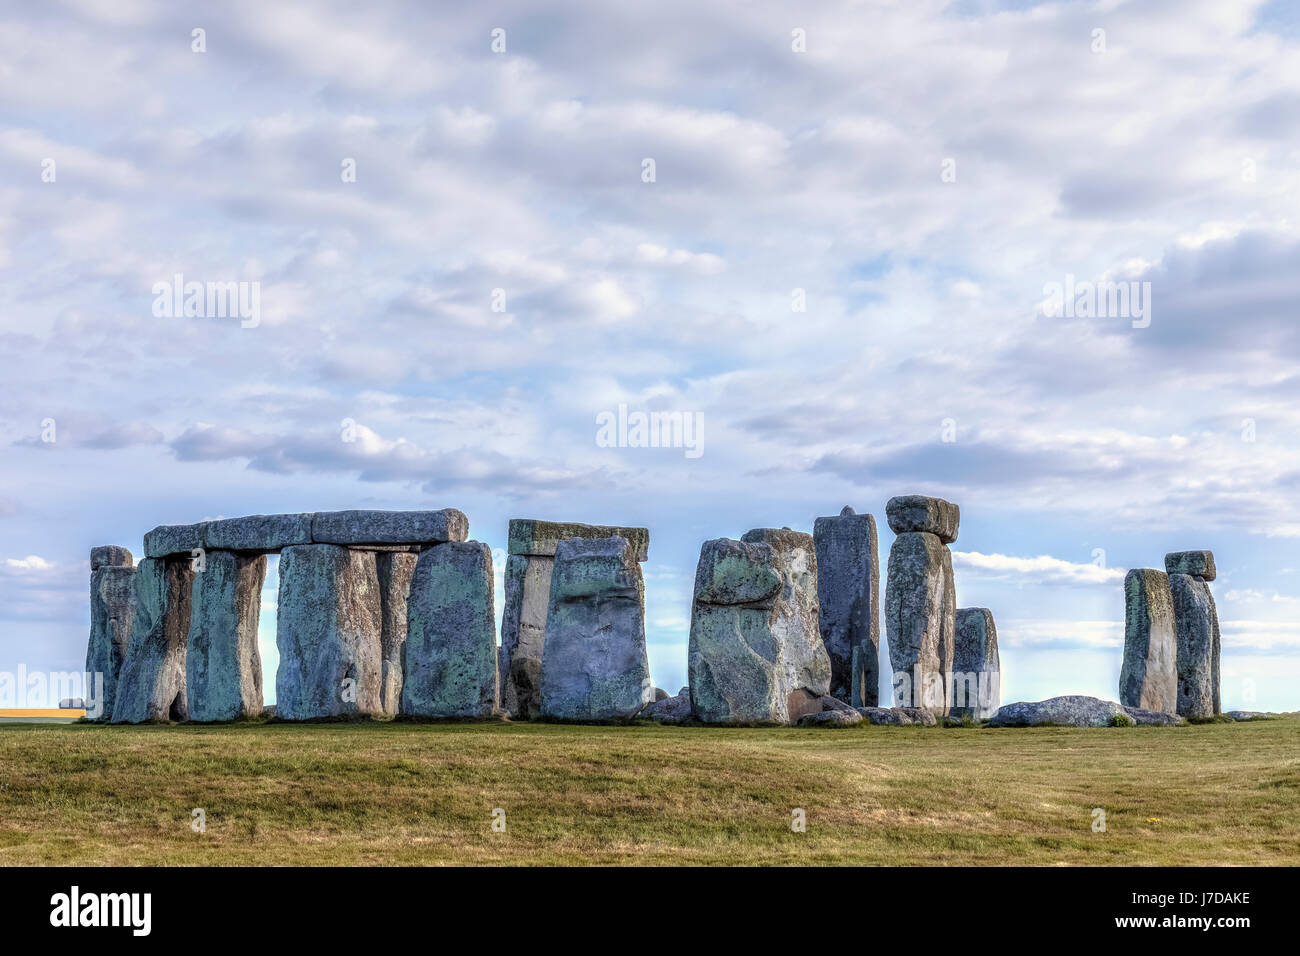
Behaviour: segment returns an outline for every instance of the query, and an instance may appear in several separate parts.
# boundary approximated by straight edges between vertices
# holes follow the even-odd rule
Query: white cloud
[[[1051,585],[1084,586],[1122,584],[1127,571],[1091,563],[1083,564],[1070,562],[1046,555],[1028,558],[976,552],[952,551],[954,569],[981,577],[1024,583]]]

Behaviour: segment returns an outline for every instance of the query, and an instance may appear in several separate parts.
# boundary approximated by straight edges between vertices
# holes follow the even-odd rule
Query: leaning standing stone
[[[540,682],[542,716],[577,721],[629,720],[654,700],[654,688],[650,678],[644,626],[644,586],[635,546],[622,536],[599,539],[565,539],[557,544],[547,619]]]
[[[1208,583],[1197,576],[1175,573],[1169,577],[1177,639],[1178,714],[1185,717],[1211,717],[1219,712],[1218,678],[1219,674],[1220,633],[1216,607]]]
[[[787,529],[755,529],[739,540],[715,539],[703,544],[696,575],[688,657],[692,711],[705,723],[795,723],[804,715],[822,711],[821,697],[830,692],[831,662],[821,637],[818,618],[816,549],[812,536]]]
[[[880,575],[876,524],[873,515],[859,515],[848,505],[835,517],[818,517],[814,525],[820,632],[831,662],[831,695],[856,706],[877,706],[879,697],[879,601]]]
[[[278,717],[289,721],[342,716],[381,716],[382,653],[381,649],[382,613],[375,553],[326,544],[286,547],[280,558],[277,642],[280,658],[276,684]]]
[[[186,688],[186,651],[191,612],[191,592],[195,573],[188,558],[171,559],[148,558],[141,560],[134,577],[136,610],[130,640],[118,682],[112,721],[116,723],[135,723],[189,719]]]
[[[112,718],[118,679],[129,642],[135,613],[134,579],[135,571],[129,550],[115,546],[105,546],[91,550],[91,626],[86,659],[86,671],[91,682],[85,689],[85,702],[89,719],[107,722]]]
[[[454,542],[436,546],[420,553],[409,588],[407,635],[403,651],[403,680],[400,713],[414,716],[447,718],[488,716],[496,712],[498,699],[497,653],[491,549],[481,542]]]
[[[934,533],[916,531],[899,533],[890,550],[885,614],[890,655],[898,706],[923,706],[939,717],[948,712],[947,697],[953,663],[955,632],[955,591],[950,551]]]
[[[411,582],[418,559],[416,554],[405,552],[381,552],[376,554],[377,572],[380,589],[381,613],[381,643],[382,661],[381,700],[383,712],[390,716],[396,715],[400,709],[403,682],[403,651],[408,631],[408,600]]]
[[[187,690],[190,720],[205,722],[227,721],[259,716],[263,708],[262,672],[258,638],[261,593],[266,573],[266,555],[238,554],[226,551],[207,551],[203,570],[195,574],[186,658]]]
[[[1172,596],[1169,577],[1165,572],[1153,569],[1133,569],[1127,573],[1124,586],[1126,607],[1124,654],[1119,686],[1119,699],[1122,706],[1170,714],[1178,714],[1177,639]]]
[[[997,634],[992,611],[986,608],[960,608],[955,613],[955,641],[952,671],[953,677],[952,685],[953,697],[950,715],[957,717],[969,716],[977,719],[991,718],[1000,707],[1000,663]]]

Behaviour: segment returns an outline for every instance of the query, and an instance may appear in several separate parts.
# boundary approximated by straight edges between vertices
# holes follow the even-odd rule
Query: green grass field
[[[0,864],[825,864],[1235,865],[1300,864],[1300,721],[1289,719],[1176,728],[1038,729],[995,730],[865,726],[840,730],[594,727],[535,724],[418,725],[405,723],[130,727],[12,723],[0,725]],[[506,833],[491,831],[493,808],[506,810]],[[807,832],[790,828],[794,808],[806,810]],[[1094,807],[1106,810],[1106,833],[1092,831]],[[191,829],[193,808],[206,811],[206,833]]]

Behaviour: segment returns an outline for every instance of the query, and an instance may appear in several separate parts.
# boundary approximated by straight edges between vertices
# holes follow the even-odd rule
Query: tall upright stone
[[[104,546],[91,549],[91,623],[85,669],[91,683],[85,688],[84,698],[88,719],[106,722],[112,718],[119,675],[129,642],[135,613],[134,579],[135,571],[130,550],[116,546]]]
[[[401,714],[415,716],[445,718],[485,717],[498,711],[498,668],[491,548],[479,541],[443,543],[421,552],[410,585],[407,634],[403,649],[403,681],[401,695]]]
[[[266,555],[208,550],[201,569],[194,577],[186,657],[186,685],[190,720],[205,722],[227,721],[260,716],[263,709],[262,669],[258,640],[261,593],[265,579],[267,563]]]
[[[559,719],[590,721],[628,720],[654,701],[654,689],[650,676],[644,624],[644,585],[635,545],[619,535],[597,539],[569,538],[557,544],[551,583],[540,682],[541,716]]]
[[[1119,701],[1124,706],[1171,714],[1178,714],[1177,635],[1170,578],[1166,572],[1154,569],[1131,569],[1125,577],[1125,646],[1119,684]]]
[[[817,594],[817,556],[813,536],[787,529],[754,529],[738,541],[724,538],[704,542],[695,579],[688,659],[691,704],[694,714],[705,723],[732,724],[763,723],[789,724],[823,708],[820,698],[830,693],[831,663],[820,633]]]
[[[991,610],[986,608],[958,608],[955,615],[955,640],[952,672],[953,676],[950,715],[958,717],[969,716],[980,720],[991,718],[1000,707],[1000,660],[996,627]]]
[[[189,719],[186,685],[186,651],[191,612],[191,596],[195,573],[189,558],[144,558],[138,566],[134,577],[135,611],[130,640],[118,679],[112,723],[135,723]]]
[[[405,552],[378,552],[376,556],[377,574],[380,588],[382,673],[381,680],[381,707],[386,716],[394,716],[400,712],[404,676],[403,654],[408,632],[408,602],[410,589],[418,558],[416,554]]]
[[[888,523],[897,536],[890,550],[885,614],[890,657],[894,675],[896,705],[922,707],[937,715],[948,714],[954,651],[956,600],[951,555],[947,545],[956,540],[960,517],[958,506],[942,499],[913,496],[896,497],[887,502]]]
[[[631,542],[639,563],[647,560],[649,532],[646,528],[589,525],[573,522],[552,522],[529,519],[512,519],[509,524],[500,654],[500,671],[507,679],[501,690],[502,705],[510,716],[528,720],[540,715],[540,678],[554,557],[559,543],[564,540],[621,537]]]
[[[1176,631],[1176,663],[1178,687],[1178,715],[1185,717],[1211,717],[1221,712],[1220,687],[1221,636],[1216,606],[1209,585],[1217,575],[1212,552],[1206,551],[1170,553],[1165,560],[1169,580]]]
[[[880,577],[877,529],[874,517],[870,514],[860,515],[846,505],[837,517],[818,517],[814,523],[820,632],[831,663],[831,695],[856,707],[879,705],[879,603]]]
[[[277,639],[280,661],[276,682],[278,718],[301,720],[346,716],[382,716],[382,613],[376,553],[332,544],[314,544],[286,547],[280,558]]]

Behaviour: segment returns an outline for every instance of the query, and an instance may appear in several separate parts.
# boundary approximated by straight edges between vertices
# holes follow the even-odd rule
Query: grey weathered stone
[[[1219,712],[1219,682],[1220,630],[1215,603],[1208,583],[1200,577],[1187,574],[1173,573],[1169,578],[1176,632],[1177,704],[1177,714],[1186,717],[1211,717]]]
[[[86,658],[86,673],[91,675],[91,682],[86,688],[87,718],[108,722],[112,718],[120,672],[129,644],[135,613],[134,567],[129,564],[130,554],[126,552],[128,564],[101,563],[97,566],[92,551],[91,598],[91,625]]]
[[[813,532],[817,556],[818,576],[817,580],[820,632],[831,662],[831,694],[856,706],[876,706],[879,698],[879,605],[880,575],[877,528],[873,515],[859,515],[846,505],[838,517],[817,517]]]
[[[635,546],[620,536],[598,539],[567,538],[557,545],[552,575],[540,681],[541,716],[570,720],[627,720],[637,715],[653,698],[644,628],[644,586]]]
[[[102,567],[109,566],[132,567],[134,563],[132,554],[128,548],[113,545],[98,546],[91,549],[90,558],[92,572]]]
[[[514,716],[518,714],[519,707],[517,694],[513,683],[510,677],[510,665],[508,653],[504,646],[499,645],[497,649],[499,701],[499,710],[503,715]]]
[[[990,727],[1015,727],[1049,725],[1084,727],[1100,727],[1109,726],[1112,720],[1119,716],[1127,716],[1119,703],[1086,696],[1063,696],[1039,702],[1018,702],[1002,706],[993,717],[990,723]]]
[[[672,696],[669,692],[662,688],[656,687],[653,690],[653,697],[655,702],[665,700]]]
[[[955,615],[955,642],[953,655],[950,715],[959,718],[968,716],[977,719],[991,718],[1001,705],[1000,664],[997,631],[991,610],[984,608],[959,608]]]
[[[502,698],[507,701],[513,699],[513,705],[507,712],[512,718],[532,719],[540,715],[540,678],[554,557],[509,555],[506,564],[501,644],[509,686]]]
[[[688,688],[684,688],[680,694],[650,703],[638,716],[663,724],[680,724],[690,720],[693,716]]]
[[[1137,726],[1177,726],[1186,724],[1186,719],[1175,714],[1150,710],[1142,708],[1121,705],[1123,711]]]
[[[407,634],[403,656],[404,677],[401,695],[401,712],[405,715],[439,718],[487,717],[498,711],[498,669],[491,550],[485,543],[469,541],[445,543],[421,552],[410,585]]]
[[[882,725],[905,726],[913,725],[936,726],[938,720],[930,711],[919,708],[902,708],[858,707],[857,711],[868,722],[874,725]]]
[[[1247,722],[1259,720],[1267,720],[1280,719],[1278,714],[1263,712],[1236,710],[1228,711],[1223,715],[1237,722]]]
[[[235,551],[278,552],[286,547],[312,543],[312,513],[292,514],[256,515],[216,520],[205,523],[204,538],[206,548]]]
[[[404,511],[356,510],[316,513],[312,519],[312,540],[316,542],[342,545],[435,544],[465,541],[468,533],[468,518],[458,509],[443,509],[435,511]]]
[[[1171,714],[1177,713],[1176,631],[1169,579],[1165,572],[1152,569],[1132,569],[1126,575],[1124,587],[1126,607],[1124,655],[1119,684],[1119,700],[1122,705]]]
[[[262,589],[268,564],[265,555],[238,554],[230,551],[208,550],[202,571],[194,575],[186,657],[186,688],[190,720],[205,722],[228,721],[259,716],[263,708],[262,668],[258,643],[258,628]]]
[[[805,714],[821,711],[820,698],[830,691],[830,660],[820,634],[816,586],[817,570],[815,543],[810,535],[785,529],[754,529],[738,542],[721,538],[704,543],[696,576],[688,659],[693,713],[706,723],[794,723]],[[780,578],[780,587],[766,596],[768,577],[751,571],[764,566]],[[732,586],[735,581],[756,582],[753,586]],[[714,603],[749,598],[735,603]]]
[[[1200,578],[1205,581],[1214,581],[1217,575],[1213,551],[1201,550],[1169,553],[1165,557],[1165,569],[1168,574],[1188,574]]]
[[[863,715],[851,707],[847,710],[826,710],[816,713],[806,714],[798,720],[798,726],[805,727],[844,727],[857,725],[863,722]]]
[[[136,723],[188,719],[186,687],[186,654],[194,573],[189,558],[170,559],[145,558],[137,567],[134,577],[135,611],[130,640],[118,679],[112,719],[113,723]]]
[[[403,682],[403,649],[408,635],[408,598],[412,579],[419,557],[415,554],[404,552],[376,552],[376,567],[380,590],[381,614],[381,653],[382,657],[381,702],[383,712],[390,717],[400,712]]]
[[[598,539],[616,536],[625,538],[632,544],[639,562],[647,561],[648,555],[649,530],[645,528],[591,525],[573,522],[555,522],[532,519],[511,519],[508,528],[508,555],[531,555],[554,557],[559,541],[574,539]]]
[[[903,706],[922,706],[939,716],[947,713],[955,640],[955,590],[950,552],[937,535],[925,532],[904,532],[897,535],[890,552],[886,592],[885,615],[896,702]]]
[[[205,529],[206,523],[158,526],[144,535],[144,549],[146,558],[164,558],[181,555],[189,556],[193,550],[206,548]]]
[[[960,520],[960,510],[957,505],[943,499],[918,495],[892,497],[885,507],[889,526],[896,534],[922,532],[936,535],[945,545],[953,543],[957,539]]]
[[[280,661],[276,682],[277,716],[284,720],[302,720],[344,716],[382,716],[382,613],[376,554],[324,543],[287,547],[280,557],[277,638]]]

